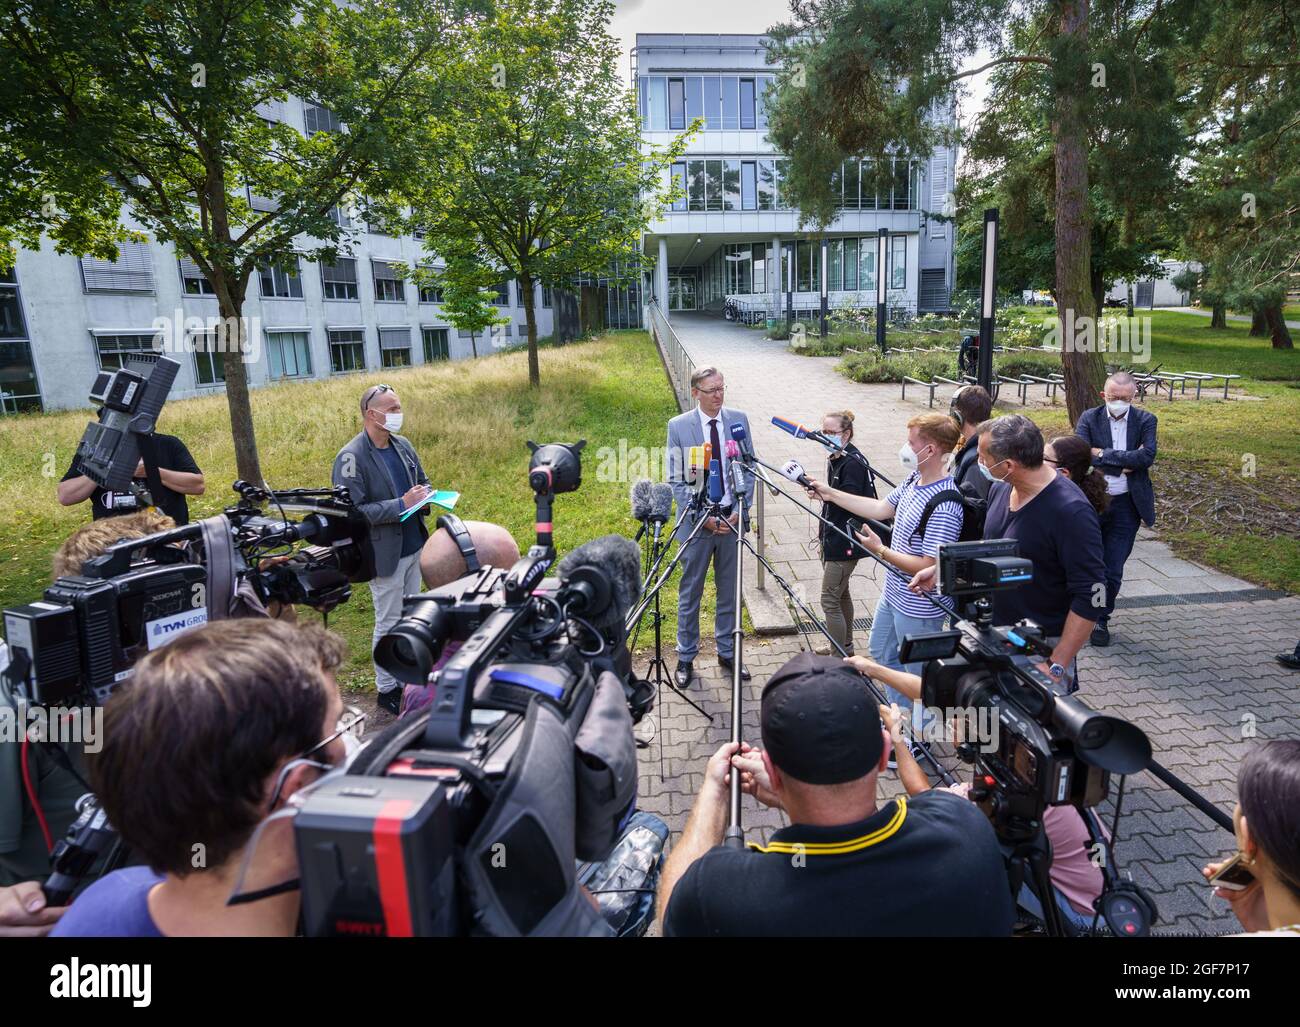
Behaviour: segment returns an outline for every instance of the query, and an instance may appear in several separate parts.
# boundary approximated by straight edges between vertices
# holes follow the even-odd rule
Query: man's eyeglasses
[[[392,387],[386,384],[377,384],[369,394],[365,403],[365,409],[369,409],[375,398],[384,393],[395,391]]]
[[[308,758],[344,735],[351,734],[359,740],[363,734],[364,722],[369,715],[356,706],[345,707],[344,715],[339,719],[336,731],[310,749],[303,753],[301,758]]]
[[[720,394],[725,392],[725,384],[712,389],[697,388],[697,391],[702,394],[711,396]]]

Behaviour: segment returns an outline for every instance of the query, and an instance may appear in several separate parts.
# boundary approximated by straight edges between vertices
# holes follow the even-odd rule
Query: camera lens
[[[427,599],[408,600],[405,614],[391,630],[381,637],[374,650],[374,661],[399,681],[406,683],[424,684],[435,663],[442,654],[450,627],[447,616],[435,601]]]

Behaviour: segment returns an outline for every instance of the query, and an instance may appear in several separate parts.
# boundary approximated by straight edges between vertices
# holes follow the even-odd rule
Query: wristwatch
[[[1054,678],[1060,678],[1065,675],[1067,668],[1059,663],[1054,662],[1049,665],[1049,674]]]

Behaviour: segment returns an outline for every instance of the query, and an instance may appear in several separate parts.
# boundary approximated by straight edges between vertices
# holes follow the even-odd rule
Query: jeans
[[[401,617],[404,595],[421,592],[423,584],[420,569],[420,550],[399,560],[395,572],[389,576],[375,578],[369,583],[375,612],[374,645]],[[400,687],[401,682],[375,664],[376,685],[379,692],[387,692]]]
[[[858,564],[857,560],[843,561],[825,561],[824,566],[820,602],[827,630],[837,643],[851,655],[854,653],[853,631],[854,607],[849,588],[850,579]]]
[[[910,616],[894,609],[882,593],[875,614],[869,640],[869,649],[872,659],[884,666],[920,675],[924,666],[921,662],[904,665],[899,662],[899,649],[901,641],[908,635],[942,630],[946,617],[941,613],[933,617],[924,618]],[[921,741],[924,728],[923,704],[919,700],[913,701],[887,685],[886,692],[891,703],[897,703],[901,709],[913,708],[912,723],[913,737]]]
[[[1132,551],[1141,521],[1131,496],[1128,492],[1111,497],[1110,504],[1101,519],[1101,526],[1104,561],[1106,569],[1106,607],[1098,623],[1104,626],[1113,612],[1122,582],[1124,565]]]
[[[1053,893],[1056,904],[1064,919],[1080,931],[1090,931],[1095,918],[1100,930],[1109,930],[1106,921],[1092,913],[1084,914],[1077,911],[1061,891],[1053,887]],[[1025,911],[1045,922],[1045,918],[1042,905],[1027,883],[1022,885],[1016,900],[1017,904]]]

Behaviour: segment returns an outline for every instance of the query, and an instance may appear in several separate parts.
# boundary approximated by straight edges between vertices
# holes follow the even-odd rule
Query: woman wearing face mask
[[[1255,747],[1243,762],[1238,778],[1238,801],[1233,818],[1238,850],[1236,861],[1238,867],[1217,884],[1216,895],[1227,900],[1244,929],[1251,934],[1300,937],[1300,739],[1272,740]],[[1205,866],[1202,874],[1208,879],[1225,867],[1226,861]]]
[[[849,589],[850,579],[864,554],[840,533],[819,521],[819,542],[823,564],[821,604],[827,630],[849,655],[854,655],[853,627],[854,607]],[[876,499],[876,493],[866,469],[865,461],[853,456],[859,452],[852,443],[854,418],[852,412],[846,410],[828,413],[823,417],[822,432],[843,448],[829,457],[827,468],[828,486],[848,494]],[[846,530],[851,513],[834,503],[825,503],[821,515],[842,532]],[[831,651],[828,644],[823,652]]]
[[[1057,473],[1075,482],[1081,489],[1100,517],[1105,513],[1109,500],[1105,476],[1093,467],[1091,450],[1087,442],[1077,435],[1065,435],[1046,444],[1044,448],[1044,461],[1057,469]]]
[[[820,499],[848,510],[856,516],[893,522],[892,541],[887,547],[869,527],[857,536],[865,548],[899,573],[886,573],[882,593],[876,610],[869,645],[872,658],[882,665],[919,674],[922,664],[901,665],[898,658],[900,642],[906,635],[942,629],[946,613],[927,597],[908,591],[909,577],[935,564],[939,546],[959,539],[963,517],[962,505],[955,501],[940,504],[929,519],[924,535],[916,533],[927,502],[933,495],[956,488],[949,472],[951,455],[961,436],[952,418],[942,414],[924,414],[909,420],[907,441],[899,448],[899,461],[910,475],[883,500],[849,495],[824,483],[813,481],[810,488]],[[890,687],[890,699],[906,709],[912,701]],[[913,716],[913,733],[918,736],[922,727],[919,702]]]

